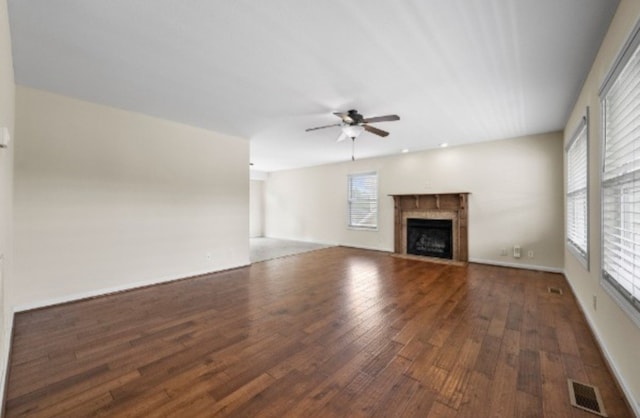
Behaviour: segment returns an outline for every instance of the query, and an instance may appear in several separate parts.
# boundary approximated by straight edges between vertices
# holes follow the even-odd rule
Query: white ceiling
[[[614,0],[381,0],[371,1],[229,0],[9,0],[16,83],[248,138],[255,170],[272,171],[351,159],[350,141],[337,142],[339,127],[306,133],[305,128],[339,122],[330,112],[357,108],[365,117],[394,113],[402,120],[374,125],[392,133],[386,140],[365,132],[356,141],[356,157],[362,158],[437,147],[443,141],[452,145],[562,130],[619,1]]]

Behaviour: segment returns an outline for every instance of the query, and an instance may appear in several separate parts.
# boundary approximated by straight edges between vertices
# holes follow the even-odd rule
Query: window
[[[377,211],[378,207],[377,186],[377,173],[366,173],[362,174],[357,174],[349,175],[348,180],[348,226],[353,228],[372,229],[377,229]]]
[[[577,129],[568,145],[566,152],[567,164],[567,192],[566,196],[567,208],[567,243],[568,247],[588,270],[588,153],[588,120],[586,115]]]
[[[607,78],[600,94],[602,106],[604,145],[602,180],[602,248],[603,252],[602,273],[604,286],[640,326],[640,25],[637,25],[631,37]]]

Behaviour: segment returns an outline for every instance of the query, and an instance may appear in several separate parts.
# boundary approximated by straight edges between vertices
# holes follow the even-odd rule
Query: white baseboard
[[[187,273],[179,276],[168,276],[142,281],[124,284],[122,285],[83,292],[67,295],[60,297],[48,299],[20,305],[14,308],[14,312],[21,312],[45,307],[55,305],[77,301],[85,299],[97,297],[138,288],[180,280],[192,278],[198,276],[220,272],[248,266],[250,264],[245,264],[212,271],[203,271]]]
[[[263,235],[265,236],[257,237],[251,237],[254,238],[261,238],[278,240],[289,241],[300,242],[304,243],[317,244],[329,246],[340,246],[341,244],[337,242],[332,242],[313,240],[295,238],[291,238]]]
[[[536,265],[513,263],[482,259],[470,258],[469,262],[499,266],[504,267],[516,268],[521,269],[541,271],[555,273],[562,273],[565,271],[561,268],[558,268]]]
[[[342,247],[349,248],[359,249],[375,251],[388,253],[392,253],[394,252],[387,249],[370,246],[355,245],[349,244],[337,244],[337,245]]]
[[[634,398],[633,394],[621,373],[620,373],[619,368],[607,349],[602,339],[590,317],[587,313],[588,312],[581,300],[576,295],[578,294],[571,281],[567,276],[565,271],[563,274],[572,291],[574,298],[577,302],[598,345],[608,365],[624,394],[635,415],[640,418],[640,405]]]
[[[8,322],[8,327],[5,331],[3,338],[2,351],[0,361],[0,416],[3,416],[3,411],[5,403],[6,385],[8,380],[9,364],[11,348],[14,319],[13,309],[10,313],[10,319]]]

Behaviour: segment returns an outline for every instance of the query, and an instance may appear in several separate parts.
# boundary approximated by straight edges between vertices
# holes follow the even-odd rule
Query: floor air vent
[[[562,295],[563,293],[562,289],[561,288],[553,287],[548,287],[548,292],[554,294]]]
[[[593,386],[577,382],[571,379],[568,379],[570,398],[572,406],[576,407],[589,412],[596,414],[600,416],[607,417],[599,391],[595,386]]]

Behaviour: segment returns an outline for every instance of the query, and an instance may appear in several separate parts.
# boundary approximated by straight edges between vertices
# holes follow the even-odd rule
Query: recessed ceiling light
[[[408,153],[409,151],[409,149],[402,149],[401,152],[404,153]]]
[[[444,142],[445,143],[441,143],[438,145],[442,148],[444,148],[448,146],[448,143]]]

